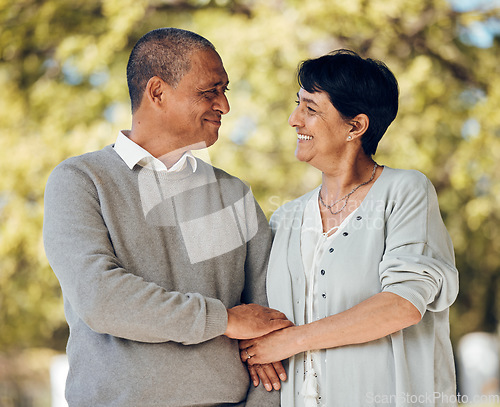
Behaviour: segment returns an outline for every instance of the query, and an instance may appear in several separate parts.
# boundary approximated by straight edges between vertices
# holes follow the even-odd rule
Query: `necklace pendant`
[[[374,178],[377,166],[379,165],[375,162],[370,179],[360,184],[354,188],[347,194],[343,197],[335,201],[329,205],[325,203],[321,195],[322,189],[322,185],[318,194],[319,200],[322,206],[326,208],[332,215],[336,215],[342,212],[346,207],[349,199],[351,195],[361,187],[371,182]],[[343,201],[345,201],[341,208],[337,211],[333,211],[332,209],[334,206]]]

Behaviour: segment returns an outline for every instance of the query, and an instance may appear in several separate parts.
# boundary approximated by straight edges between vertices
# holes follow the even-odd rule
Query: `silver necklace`
[[[357,186],[351,190],[348,194],[329,205],[325,203],[321,195],[322,189],[322,185],[318,194],[320,203],[327,209],[329,210],[332,215],[336,215],[343,211],[346,207],[349,199],[352,194],[361,187],[369,183],[373,180],[378,164],[374,163],[373,171],[369,180],[362,183]],[[337,211],[333,211],[331,208],[342,201],[345,201],[341,208]]]

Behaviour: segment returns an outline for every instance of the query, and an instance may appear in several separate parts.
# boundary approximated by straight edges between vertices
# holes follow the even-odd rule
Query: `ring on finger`
[[[249,355],[249,354],[246,348],[245,351],[245,352],[247,356],[247,360],[251,358],[253,356]]]

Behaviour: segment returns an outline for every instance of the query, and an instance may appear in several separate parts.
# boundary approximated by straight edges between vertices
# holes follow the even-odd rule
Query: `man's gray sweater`
[[[155,172],[136,165],[131,171],[110,145],[99,151],[68,159],[55,168],[48,181],[45,194],[44,240],[47,257],[61,285],[70,333],[67,349],[70,367],[65,394],[70,406],[113,406],[122,407],[243,405],[249,391],[247,406],[279,405],[277,392],[267,393],[261,385],[255,391],[250,383],[246,367],[240,361],[237,341],[222,336],[227,326],[227,309],[244,302],[266,305],[265,276],[271,238],[268,223],[247,186],[236,178],[199,160],[195,173],[189,167],[178,173]]]

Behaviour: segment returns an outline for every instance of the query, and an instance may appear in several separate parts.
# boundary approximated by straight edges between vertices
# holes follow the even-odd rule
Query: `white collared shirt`
[[[113,148],[127,165],[132,170],[136,164],[145,168],[157,171],[165,171],[170,173],[179,172],[186,168],[189,161],[193,172],[195,172],[197,167],[197,162],[191,151],[186,151],[176,163],[171,168],[167,168],[164,162],[153,156],[146,150],[137,144],[125,135],[123,131],[120,131]]]

